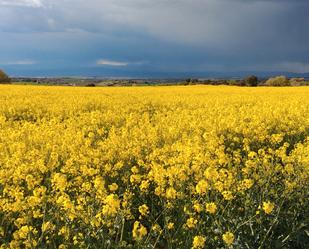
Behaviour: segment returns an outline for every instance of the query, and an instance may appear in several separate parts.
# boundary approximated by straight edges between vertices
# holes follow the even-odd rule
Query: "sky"
[[[233,75],[250,73],[275,72],[309,73],[309,0],[304,0],[0,0],[0,67],[13,76],[81,76],[148,77],[205,76],[213,74]]]

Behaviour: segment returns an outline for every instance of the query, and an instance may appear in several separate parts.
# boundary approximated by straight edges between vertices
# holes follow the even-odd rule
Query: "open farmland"
[[[262,87],[256,88],[247,88],[219,86],[84,88],[24,86],[4,86],[0,87],[0,242],[1,248],[198,248],[305,248],[308,244],[309,108],[309,87],[281,88]]]

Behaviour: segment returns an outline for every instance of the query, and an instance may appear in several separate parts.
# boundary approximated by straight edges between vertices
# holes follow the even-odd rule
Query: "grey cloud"
[[[119,30],[131,30],[148,33],[159,38],[174,42],[202,46],[210,46],[226,48],[230,46],[234,47],[239,45],[246,46],[263,36],[271,39],[278,36],[277,27],[285,24],[291,27],[291,22],[286,21],[290,17],[295,18],[296,8],[289,6],[292,1],[260,0],[252,0],[248,1],[240,0],[159,0],[155,1],[149,0],[93,0],[89,1],[75,0],[45,0],[48,9],[35,11],[19,10],[16,16],[16,10],[2,14],[2,29],[11,30],[17,29],[24,30],[46,31],[83,30],[90,32],[112,32]],[[297,1],[304,3],[308,8],[309,4],[304,1]],[[290,3],[287,7],[285,3]]]
[[[28,33],[32,32],[45,33],[52,37],[51,33],[55,33],[54,37],[58,37],[60,33],[83,40],[86,36],[94,37],[98,35],[128,40],[137,34],[145,34],[169,48],[174,44],[183,49],[172,48],[171,53],[161,48],[157,61],[164,60],[170,61],[172,57],[189,61],[185,62],[179,63],[179,68],[197,67],[201,70],[206,69],[219,68],[223,69],[230,68],[248,68],[255,65],[265,65],[275,68],[286,68],[306,70],[309,62],[309,31],[307,27],[309,23],[309,1],[305,0],[158,0],[47,0],[42,1],[28,0],[17,0],[9,1],[16,4],[7,5],[7,1],[0,0],[0,32],[21,32]],[[143,56],[142,51],[133,50],[125,53],[127,57],[135,53]],[[147,45],[144,45],[144,56],[150,55]],[[110,57],[112,61],[127,61],[120,58]],[[122,51],[129,45],[120,44]],[[57,45],[61,47],[67,47],[67,45]],[[163,52],[170,55],[164,57]],[[174,60],[169,63],[177,64]],[[152,61],[156,60],[153,54]],[[50,41],[49,46],[54,45]],[[153,51],[159,51],[158,47]]]
[[[98,60],[96,64],[99,65],[111,66],[115,66],[119,67],[128,66],[129,64],[128,62],[116,61],[105,59],[102,59]]]
[[[7,6],[14,6],[27,7],[31,7],[36,8],[44,6],[42,0],[0,0],[0,5]]]
[[[33,60],[29,59],[25,59],[23,60],[19,60],[11,62],[4,63],[4,64],[9,65],[32,65],[37,64],[37,62]]]

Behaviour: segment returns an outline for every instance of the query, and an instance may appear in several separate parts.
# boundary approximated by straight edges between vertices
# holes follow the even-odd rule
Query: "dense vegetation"
[[[68,77],[52,78],[13,78],[12,81],[17,84],[47,85],[72,86],[86,86],[90,87],[99,86],[106,86],[110,87],[115,86],[150,86],[193,85],[223,85],[255,87],[258,86],[302,86],[309,85],[309,81],[304,78],[292,78],[288,79],[284,76],[280,76],[272,78],[259,78],[256,76],[252,75],[241,79],[207,79],[189,78],[185,80],[177,79],[110,79],[88,78],[72,78]]]
[[[309,87],[279,88],[266,87],[252,88],[199,86],[173,87],[88,88],[42,87],[24,86],[0,86],[0,243],[2,248],[213,248],[306,248],[309,243],[308,234],[309,104]]]
[[[292,78],[288,79],[287,77],[283,76],[279,76],[267,78],[259,78],[256,76],[252,75],[244,78],[240,80],[230,79],[231,80],[221,79],[222,80],[214,79],[210,80],[210,79],[205,80],[193,79],[188,79],[184,82],[179,82],[178,85],[196,85],[200,84],[209,85],[220,85],[241,86],[253,87],[260,86],[274,86],[278,87],[285,86],[309,86],[309,81],[308,81],[304,78]]]
[[[11,80],[10,79],[6,73],[0,69],[0,84],[3,83],[10,83]]]

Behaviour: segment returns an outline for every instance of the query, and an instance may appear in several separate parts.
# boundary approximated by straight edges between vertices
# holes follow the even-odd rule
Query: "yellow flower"
[[[228,201],[233,199],[234,197],[231,191],[223,191],[222,194],[225,200],[229,200]]]
[[[159,226],[161,225],[155,224],[154,224],[151,229],[153,231],[157,233],[161,233],[162,231],[161,227]]]
[[[198,213],[202,212],[203,208],[201,204],[196,202],[196,203],[193,204],[193,209]]]
[[[283,134],[274,134],[272,135],[271,136],[271,142],[276,143],[281,143],[284,137]]]
[[[140,208],[138,208],[141,215],[144,216],[148,215],[149,213],[149,209],[147,205],[145,204],[142,205],[138,207]]]
[[[206,211],[211,214],[212,214],[216,213],[217,209],[217,205],[213,202],[209,203],[207,203],[206,206]]]
[[[140,240],[145,236],[147,235],[147,230],[139,221],[135,221],[133,228],[132,234],[134,239],[136,240]]]
[[[244,179],[241,183],[241,189],[246,189],[244,190],[249,189],[253,186],[254,183],[252,179]]]
[[[166,192],[166,198],[169,199],[176,199],[177,195],[177,194],[176,190],[172,187],[171,187],[167,189]]]
[[[198,222],[197,220],[191,217],[192,218],[188,218],[186,222],[186,226],[189,228],[194,228]]]
[[[44,232],[48,230],[52,230],[54,227],[54,225],[50,222],[48,221],[43,223],[41,228],[42,230],[42,232]]]
[[[112,184],[108,186],[110,191],[113,192],[117,191],[118,189],[118,185],[116,183],[112,183]]]
[[[222,238],[225,243],[229,246],[234,242],[234,234],[230,232],[227,232],[223,234]]]
[[[172,230],[174,227],[174,223],[172,222],[170,222],[167,224],[167,228],[170,230]]]
[[[290,175],[294,173],[294,168],[292,164],[287,164],[284,169],[285,172]]]
[[[139,172],[138,168],[135,166],[134,165],[131,169],[131,172],[135,174],[138,174]]]
[[[133,184],[139,184],[141,181],[142,176],[139,174],[134,174],[130,176],[130,182]]]
[[[252,222],[256,223],[264,216],[273,216],[277,211],[275,200],[281,197],[294,204],[293,212],[286,215],[289,206],[283,206],[278,220],[290,223],[298,217],[306,207],[308,178],[309,148],[308,129],[309,87],[281,88],[244,88],[220,86],[158,87],[102,88],[22,86],[0,84],[0,214],[4,220],[0,222],[0,248],[26,248],[46,247],[73,248],[99,248],[106,242],[106,246],[115,247],[114,242],[105,238],[120,237],[125,244],[119,246],[147,247],[149,243],[159,245],[170,244],[172,248],[183,247],[201,248],[211,242],[213,248],[237,246],[238,234],[229,232],[230,222],[219,217],[221,206],[227,203],[231,217],[237,220],[241,216],[249,220],[247,208],[260,206],[253,210]],[[191,233],[189,240],[179,233],[178,229]],[[242,242],[250,244],[252,238],[239,236]],[[212,228],[217,227],[214,231],[198,230],[200,226]],[[269,179],[275,184],[271,189],[267,189]],[[242,228],[251,230],[248,222]],[[79,228],[90,232],[83,235]],[[254,200],[262,200],[257,206]],[[269,190],[268,197],[262,197]],[[131,224],[128,234],[127,224]]]
[[[207,180],[211,180],[215,181],[218,177],[218,173],[216,168],[212,167],[208,167],[204,172],[204,176]]]
[[[203,236],[195,236],[193,240],[193,244],[192,249],[204,248],[206,240],[207,239]]]
[[[66,226],[64,226],[59,230],[58,235],[62,236],[61,235],[65,237],[65,239],[69,239],[68,238],[70,234],[70,229]]]
[[[206,193],[208,189],[209,184],[208,183],[206,180],[201,180],[201,182],[200,180],[196,186],[196,191],[197,193],[202,195]]]
[[[14,233],[14,238],[19,239],[25,239],[32,233],[37,233],[37,231],[31,226],[30,226],[24,225],[26,226],[22,226],[19,230]]]
[[[273,210],[275,205],[273,203],[269,201],[265,202],[263,202],[263,204],[262,208],[266,214],[271,214]]]
[[[67,178],[64,174],[58,173],[54,174],[54,175],[52,179],[52,182],[55,188],[61,190],[59,191],[64,191],[66,189],[67,185]]]
[[[144,192],[147,191],[147,190],[149,186],[149,181],[147,180],[143,180],[140,185],[140,190]]]
[[[120,200],[119,200],[117,195],[113,194],[111,194],[106,197],[104,201],[105,205],[103,207],[102,211],[103,215],[111,216],[115,216],[120,208]]]

